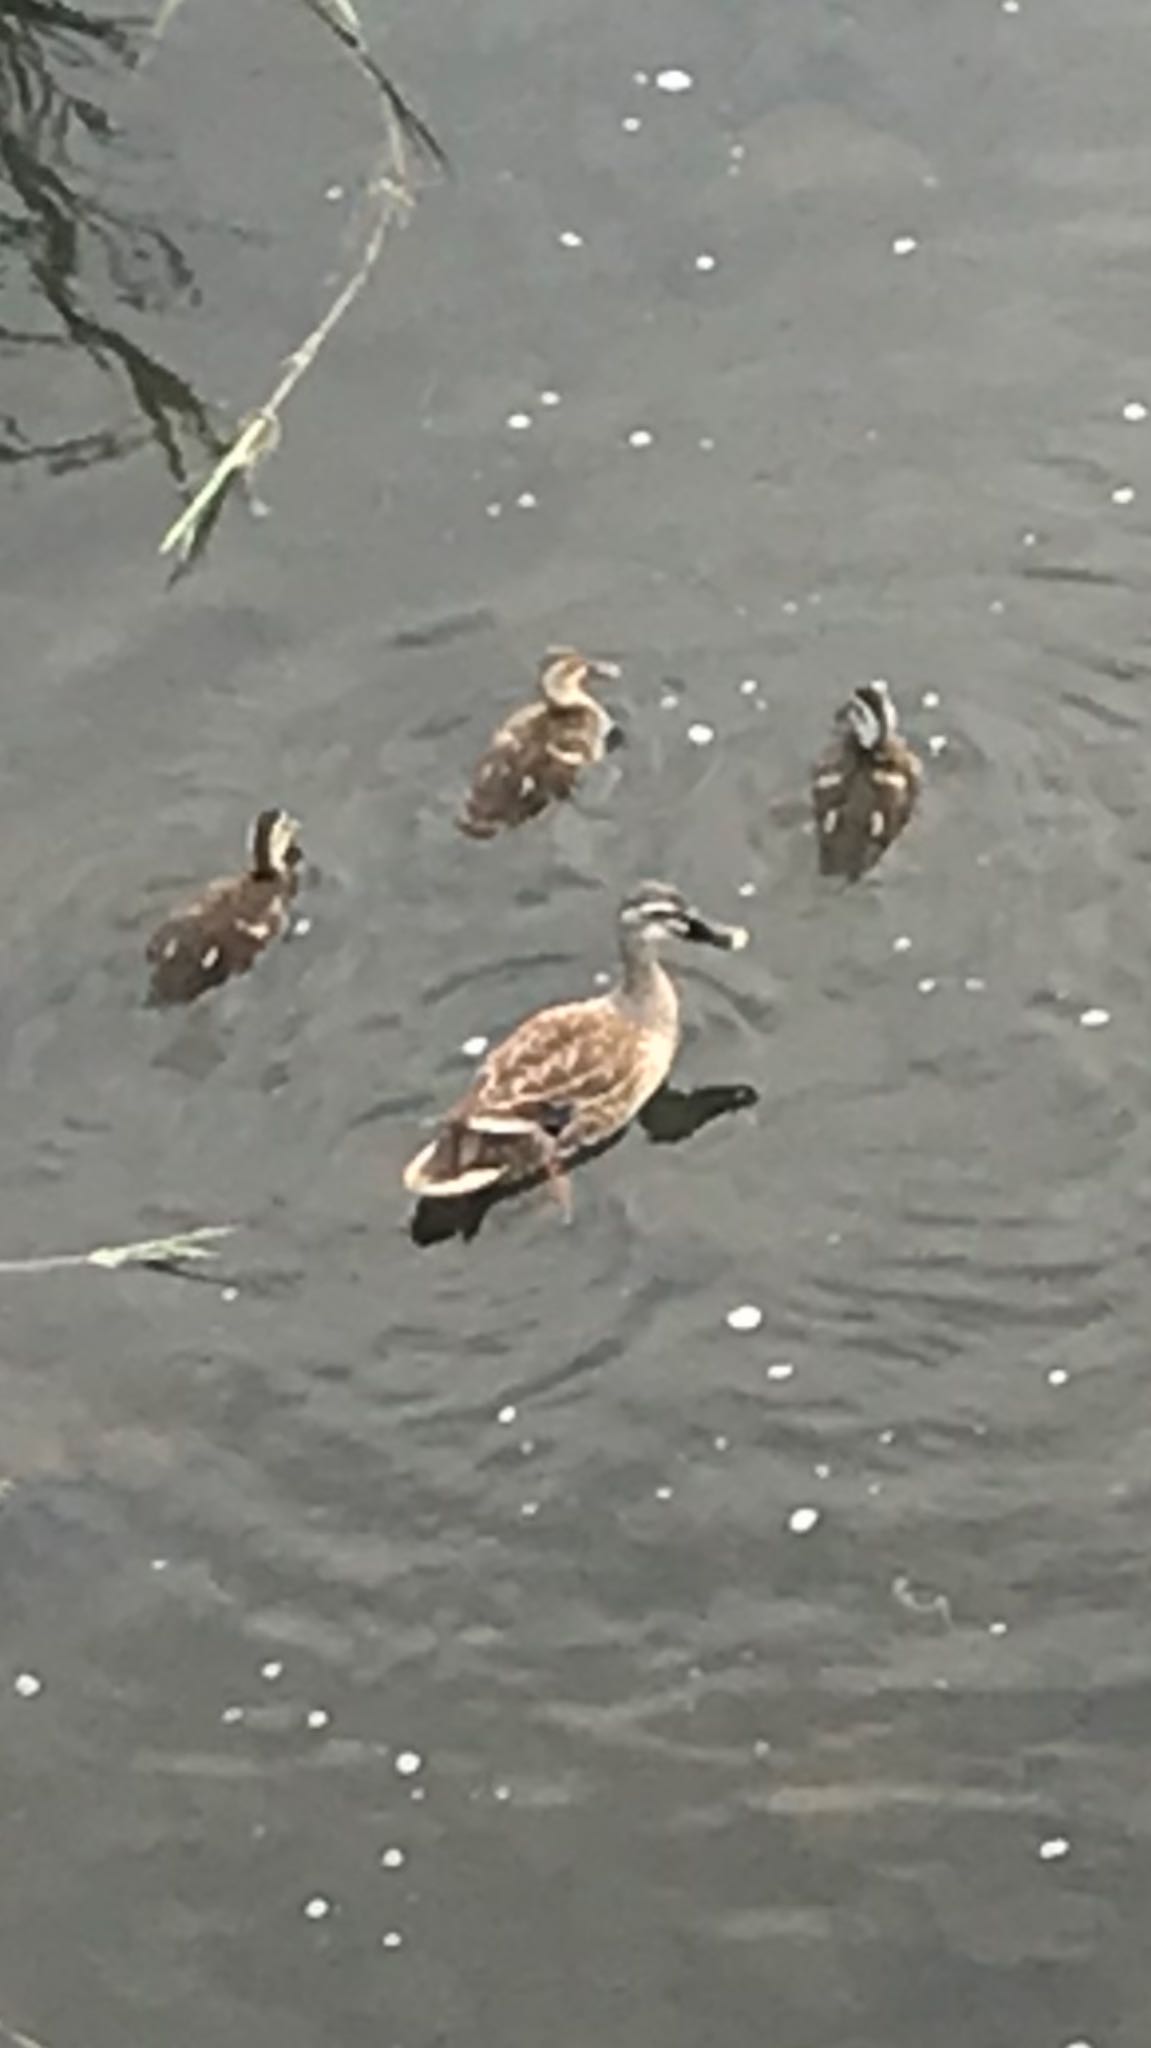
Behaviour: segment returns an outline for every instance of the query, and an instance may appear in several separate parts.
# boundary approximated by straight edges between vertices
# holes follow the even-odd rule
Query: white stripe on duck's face
[[[862,751],[870,753],[895,734],[897,713],[887,685],[881,678],[857,687],[840,714],[843,723]]]

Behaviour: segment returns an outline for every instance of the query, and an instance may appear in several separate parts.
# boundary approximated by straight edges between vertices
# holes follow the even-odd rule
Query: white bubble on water
[[[231,1705],[222,1711],[220,1717],[222,1724],[233,1725],[243,1721],[245,1713],[244,1707],[237,1705]]]
[[[787,1361],[779,1361],[768,1365],[766,1369],[766,1378],[773,1382],[783,1382],[793,1378],[796,1369],[794,1363]]]
[[[533,423],[531,414],[525,411],[514,411],[506,417],[505,423],[509,429],[519,432],[529,430]]]
[[[551,388],[539,392],[539,403],[544,407],[550,409],[557,407],[561,402],[561,394],[555,390]]]
[[[540,1504],[538,1500],[529,1500],[522,1503],[520,1510],[521,1517],[525,1519],[535,1518],[539,1514]]]
[[[741,1332],[750,1332],[759,1328],[763,1320],[763,1311],[757,1304],[745,1303],[730,1309],[724,1317],[729,1328]]]
[[[823,1462],[813,1467],[813,1475],[822,1481],[829,1479],[831,1475],[831,1467]]]
[[[626,438],[629,446],[636,449],[646,449],[654,443],[654,435],[648,428],[638,427],[629,431]]]
[[[1122,408],[1122,416],[1128,423],[1140,423],[1146,420],[1148,416],[1148,406],[1140,400],[1132,400],[1125,403]]]
[[[705,722],[694,722],[687,729],[687,737],[690,743],[697,746],[706,746],[712,743],[716,736],[714,728]]]
[[[637,70],[633,75],[633,81],[636,85],[645,86],[650,83],[650,74],[645,70]]]
[[[931,995],[937,990],[938,984],[936,979],[932,977],[923,977],[917,981],[917,991],[923,995]]]
[[[760,686],[757,678],[743,678],[739,685],[740,692],[745,695],[754,695]]]
[[[501,1425],[508,1426],[516,1420],[518,1411],[516,1405],[508,1403],[501,1407],[497,1413],[497,1420]]]
[[[397,1949],[402,1945],[403,1935],[397,1930],[389,1930],[382,1935],[381,1945],[384,1949],[391,1950]]]
[[[661,1485],[655,1489],[655,1498],[661,1501],[667,1501],[673,1498],[673,1488],[669,1485]]]
[[[813,1531],[821,1519],[819,1510],[813,1507],[800,1507],[793,1510],[788,1516],[787,1525],[790,1532],[799,1535],[804,1535]]]
[[[1069,1854],[1071,1845],[1069,1839],[1062,1837],[1052,1837],[1040,1843],[1038,1849],[1039,1858],[1043,1861],[1054,1861],[1061,1860]]]
[[[723,1435],[717,1435],[713,1440],[713,1444],[716,1451],[721,1453],[725,1452],[729,1447],[729,1439]]]
[[[640,117],[632,115],[623,117],[620,126],[626,133],[635,133],[639,131],[642,125]]]
[[[1066,1369],[1056,1367],[1050,1369],[1045,1376],[1048,1384],[1059,1389],[1068,1384],[1070,1376]]]
[[[1111,502],[1118,506],[1127,506],[1134,501],[1136,494],[1135,490],[1130,484],[1114,487],[1110,494]]]
[[[1103,1028],[1111,1022],[1111,1013],[1103,1007],[1091,1007],[1086,1009],[1080,1014],[1079,1022],[1082,1027],[1089,1029]]]
[[[993,1636],[1000,1637],[1007,1633],[1007,1623],[1001,1620],[994,1620],[988,1626],[988,1633]]]
[[[909,236],[901,236],[894,239],[891,246],[893,252],[896,256],[903,257],[909,255],[917,249],[918,245],[916,238]]]
[[[656,73],[654,82],[658,89],[668,94],[679,94],[690,90],[694,83],[693,75],[684,69],[676,67],[667,67]]]
[[[1001,0],[1001,10],[1004,14],[1011,15],[1018,15],[1021,10],[1021,0]],[[1079,2048],[1084,2048],[1084,2044],[1079,2044]]]
[[[565,230],[560,232],[558,239],[561,245],[566,248],[573,249],[584,247],[584,237],[574,230]]]
[[[699,439],[698,446],[701,452],[714,452],[716,444],[713,438],[709,436],[704,436]]]
[[[935,709],[939,707],[941,700],[940,693],[933,689],[923,691],[920,699],[921,705],[927,709]]]
[[[480,1058],[486,1051],[490,1041],[485,1034],[474,1034],[463,1042],[460,1049],[465,1056],[471,1058]]]
[[[397,1846],[389,1846],[382,1851],[380,1858],[381,1866],[387,1869],[398,1869],[402,1867],[406,1860],[405,1850]]]
[[[928,740],[928,750],[933,757],[937,757],[947,750],[949,742],[946,735],[936,734],[930,736]]]
[[[716,257],[711,252],[701,252],[694,260],[694,266],[697,272],[704,273],[709,273],[715,270],[717,261]]]
[[[43,1689],[43,1681],[35,1674],[29,1671],[21,1671],[15,1677],[13,1683],[13,1690],[20,1698],[29,1699],[37,1697]]]
[[[897,953],[903,953],[911,950],[913,942],[909,935],[904,934],[896,937],[892,943],[892,950]]]
[[[975,976],[966,976],[963,985],[966,992],[984,992],[987,984],[983,978]]]
[[[403,1777],[410,1777],[419,1773],[423,1767],[424,1760],[420,1753],[413,1750],[402,1750],[396,1754],[394,1766],[396,1773]]]
[[[742,898],[749,898],[755,896],[757,892],[757,885],[752,881],[746,881],[738,885],[737,894]]]
[[[502,515],[503,507],[499,501],[490,501],[485,508],[487,515],[491,518],[498,518]]]
[[[284,1667],[283,1662],[278,1660],[269,1660],[260,1667],[260,1674],[266,1681],[273,1682],[277,1680],[283,1675]]]
[[[313,1708],[306,1713],[306,1725],[313,1730],[317,1730],[327,1727],[331,1720],[330,1712],[322,1708]]]
[[[309,1920],[319,1921],[327,1917],[332,1912],[332,1904],[330,1900],[322,1895],[313,1895],[303,1905],[303,1913]]]

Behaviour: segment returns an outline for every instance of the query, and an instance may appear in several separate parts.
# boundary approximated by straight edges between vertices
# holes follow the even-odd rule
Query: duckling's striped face
[[[252,825],[250,837],[251,873],[266,878],[285,878],[302,862],[303,854],[298,842],[299,822],[281,808],[270,808],[259,813]]]
[[[841,721],[863,752],[873,752],[885,741],[894,736],[897,724],[896,710],[886,680],[875,679],[857,687],[840,714]]]
[[[619,675],[618,667],[613,664],[592,661],[572,649],[552,649],[539,672],[539,690],[549,705],[560,710],[586,705],[591,695],[590,686],[593,682],[610,679]]]
[[[669,937],[736,950],[747,944],[747,934],[745,928],[714,923],[688,902],[682,893],[673,886],[655,882],[640,883],[625,898],[620,909],[620,925],[625,938],[632,937],[652,942]]]

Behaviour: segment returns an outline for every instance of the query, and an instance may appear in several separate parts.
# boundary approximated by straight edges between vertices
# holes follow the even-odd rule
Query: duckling
[[[618,985],[603,995],[538,1010],[488,1053],[470,1088],[447,1114],[435,1138],[410,1160],[403,1174],[406,1189],[419,1197],[455,1197],[545,1174],[566,1216],[570,1214],[571,1195],[565,1168],[574,1156],[619,1134],[663,1085],[675,1058],[680,1034],[678,992],[657,954],[668,937],[738,951],[748,943],[747,930],[710,921],[669,884],[647,880],[626,894],[617,914],[622,971]]]
[[[502,827],[517,826],[540,814],[554,801],[570,798],[584,766],[599,762],[623,738],[619,728],[588,687],[590,681],[618,677],[616,665],[591,660],[570,648],[550,649],[537,674],[538,701],[514,711],[496,731],[474,771],[471,786],[457,823],[463,832],[480,840],[494,837]]]
[[[279,807],[262,810],[253,821],[249,836],[250,867],[246,873],[213,881],[198,897],[173,912],[157,929],[146,948],[151,969],[150,1000],[158,1005],[188,1002],[237,974],[247,972],[272,939],[282,935],[290,923],[290,905],[297,891],[302,852],[297,840],[298,822]]]
[[[811,789],[819,846],[820,871],[854,881],[871,869],[906,826],[917,803],[922,781],[922,763],[898,732],[896,709],[886,682],[877,679],[858,686],[836,717],[836,737],[814,768]]]

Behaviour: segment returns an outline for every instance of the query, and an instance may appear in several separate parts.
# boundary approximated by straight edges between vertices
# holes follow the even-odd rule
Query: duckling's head
[[[253,877],[262,880],[286,880],[303,860],[303,852],[298,842],[299,822],[281,808],[273,807],[261,811],[253,821],[249,836],[250,870]]]
[[[857,686],[839,715],[839,721],[863,752],[871,753],[894,736],[897,726],[896,710],[887,682],[882,679],[875,679]]]
[[[546,703],[557,711],[570,710],[587,705],[591,697],[590,684],[597,681],[609,680],[619,675],[617,665],[592,660],[571,648],[552,648],[541,664],[538,676],[538,688]]]
[[[638,944],[652,946],[669,937],[696,943],[703,943],[730,950],[740,950],[748,944],[748,933],[744,927],[721,924],[708,919],[673,886],[657,881],[646,881],[638,884],[623,898],[619,913],[620,932],[625,947]]]

